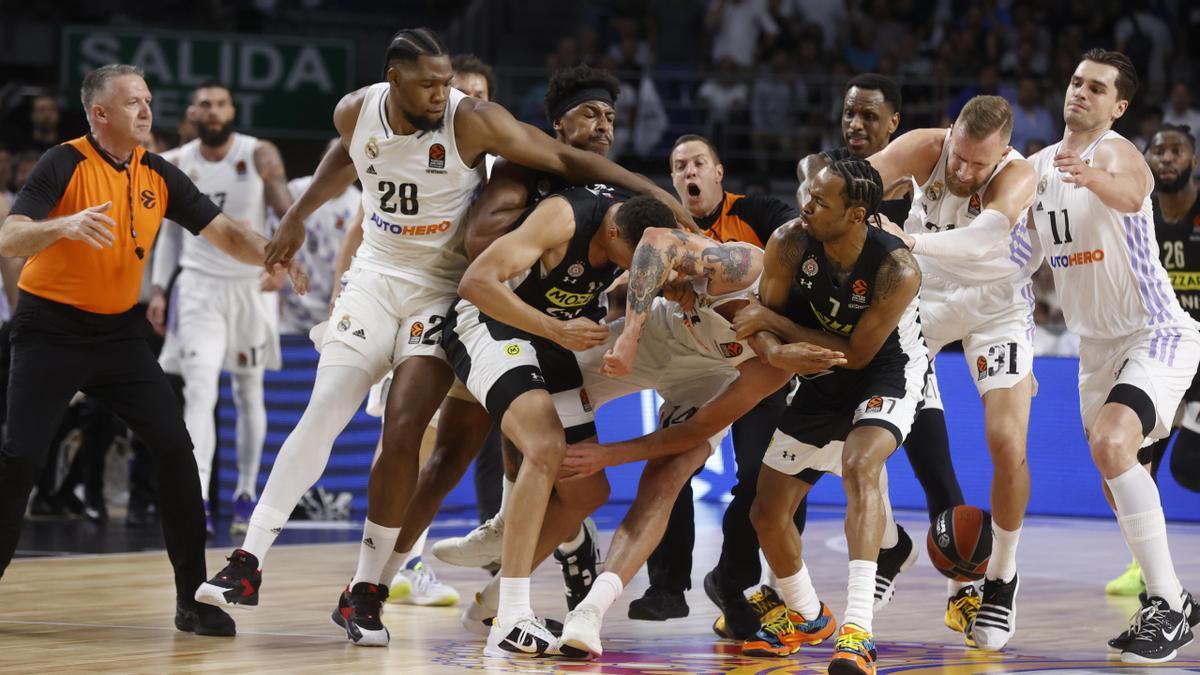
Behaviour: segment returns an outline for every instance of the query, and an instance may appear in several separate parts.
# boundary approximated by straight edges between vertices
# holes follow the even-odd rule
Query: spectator
[[[779,15],[788,17],[799,15],[806,22],[818,24],[822,31],[822,39],[821,48],[825,51],[833,49],[842,26],[846,18],[846,2],[842,0],[782,0],[778,9]]]
[[[1176,82],[1170,91],[1170,97],[1162,115],[1162,123],[1177,126],[1187,126],[1195,133],[1200,133],[1200,111],[1191,106],[1190,88],[1183,82]]]
[[[766,0],[711,0],[706,17],[706,25],[712,37],[711,61],[716,65],[725,60],[732,61],[737,67],[748,68],[754,65],[759,48],[768,48],[779,32],[779,27],[771,17]]]
[[[455,55],[452,60],[452,66],[454,73],[452,85],[470,96],[486,101],[491,101],[495,93],[496,88],[495,77],[491,67],[473,54],[466,53]]]
[[[772,55],[769,67],[761,71],[755,78],[751,95],[750,116],[752,135],[752,144],[755,150],[756,169],[763,174],[769,173],[773,159],[793,157],[792,134],[796,94],[793,88],[792,65],[790,58],[785,52],[777,51]]]
[[[739,75],[737,62],[729,58],[724,58],[718,62],[716,72],[708,77],[699,87],[697,95],[707,112],[706,127],[706,135],[715,142],[719,149],[723,149],[730,124],[735,116],[747,107],[749,95],[749,88],[744,80]]]
[[[1148,0],[1132,0],[1126,3],[1128,12],[1114,25],[1114,37],[1117,50],[1127,55],[1134,64],[1141,79],[1146,85],[1146,98],[1155,100],[1162,96],[1167,76],[1167,60],[1174,47],[1171,29],[1165,21],[1152,11]]]
[[[1055,118],[1041,101],[1037,80],[1032,77],[1024,77],[1019,80],[1015,104],[1012,109],[1013,115],[1013,126],[1010,144],[1013,148],[1023,149],[1033,140],[1043,141],[1059,137],[1058,128]]]
[[[26,150],[16,155],[12,164],[12,193],[18,193],[25,184],[34,168],[38,162],[42,153],[36,150]]]
[[[1145,108],[1139,121],[1138,131],[1138,135],[1131,140],[1143,153],[1148,149],[1150,141],[1154,135],[1163,124],[1164,118],[1164,114],[1162,108],[1155,106]]]
[[[63,141],[59,130],[61,120],[58,101],[56,97],[46,94],[33,97],[30,102],[29,117],[30,132],[28,137],[19,145],[17,149],[36,151],[39,156],[47,150]]]
[[[857,73],[878,71],[881,54],[878,49],[874,24],[864,16],[857,20],[851,22],[849,44],[843,49],[843,56],[853,69]]]

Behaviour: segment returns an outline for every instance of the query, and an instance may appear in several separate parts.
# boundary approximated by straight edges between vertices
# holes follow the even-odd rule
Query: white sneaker
[[[461,616],[460,623],[467,632],[478,637],[485,638],[489,637],[497,610],[487,608],[483,603],[481,593],[476,593],[474,599]]]
[[[458,603],[460,596],[454,588],[439,581],[432,568],[419,561],[413,568],[405,568],[398,571],[392,582],[390,600],[404,604],[410,604],[424,606],[453,606]]]
[[[582,604],[566,615],[561,638],[564,651],[568,648],[573,648],[585,652],[591,657],[599,657],[602,653],[602,645],[600,635],[600,631],[603,619],[600,613],[593,605]]]
[[[977,648],[986,651],[998,651],[1004,648],[1015,633],[1016,621],[1015,597],[1019,588],[1019,576],[1014,576],[1010,582],[1003,582],[999,580],[985,579],[983,587],[981,604],[973,625],[973,635]]]
[[[535,616],[531,615],[519,619],[512,623],[504,626],[494,623],[490,629],[483,655],[490,657],[536,657],[559,654],[560,640]]]
[[[481,524],[465,536],[444,539],[434,543],[432,547],[432,554],[442,561],[453,565],[467,567],[482,567],[492,564],[499,564],[502,550],[503,526],[503,518],[494,517]]]

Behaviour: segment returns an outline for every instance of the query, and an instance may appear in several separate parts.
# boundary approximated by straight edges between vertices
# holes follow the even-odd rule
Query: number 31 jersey
[[[1083,338],[1110,339],[1127,337],[1147,329],[1156,330],[1191,322],[1176,300],[1167,273],[1159,262],[1151,200],[1148,194],[1137,212],[1121,213],[1107,206],[1089,189],[1065,182],[1053,163],[1061,142],[1041,150],[1031,160],[1039,179],[1032,209],[1037,231],[1052,271],[1068,329]],[[1110,130],[1080,153],[1081,159],[1090,163],[1099,144],[1110,139],[1122,139],[1119,134]]]
[[[424,286],[455,292],[468,263],[464,248],[464,221],[469,207],[485,179],[485,164],[481,160],[475,168],[466,165],[458,152],[454,132],[454,115],[465,94],[451,87],[441,128],[399,136],[390,128],[385,105],[390,85],[383,81],[367,88],[349,148],[362,188],[364,240],[356,255],[356,265],[385,275],[404,278]]]

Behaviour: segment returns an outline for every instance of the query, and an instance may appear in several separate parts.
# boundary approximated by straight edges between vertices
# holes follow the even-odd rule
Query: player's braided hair
[[[866,160],[855,158],[837,160],[829,166],[830,170],[844,180],[843,195],[848,207],[861,206],[865,208],[867,217],[877,214],[883,195],[883,185],[881,176],[875,168]]]
[[[396,32],[391,39],[385,55],[385,73],[394,61],[402,60],[415,61],[421,56],[441,56],[449,54],[446,45],[436,33],[428,28],[419,27],[410,29],[402,29]]]

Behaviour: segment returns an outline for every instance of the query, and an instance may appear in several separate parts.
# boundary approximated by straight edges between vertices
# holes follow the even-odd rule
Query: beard
[[[1180,172],[1174,180],[1168,182],[1161,179],[1157,173],[1154,174],[1154,191],[1170,194],[1174,194],[1179,192],[1186,188],[1192,177],[1189,171]]]
[[[419,131],[426,132],[431,132],[440,130],[444,127],[445,118],[444,114],[435,121],[433,121],[424,116],[410,114],[406,111],[402,111],[405,118],[409,123]]]
[[[203,145],[211,147],[217,147],[222,145],[229,139],[233,132],[234,123],[232,119],[225,123],[215,130],[204,124],[200,124],[196,125],[197,136]]]

